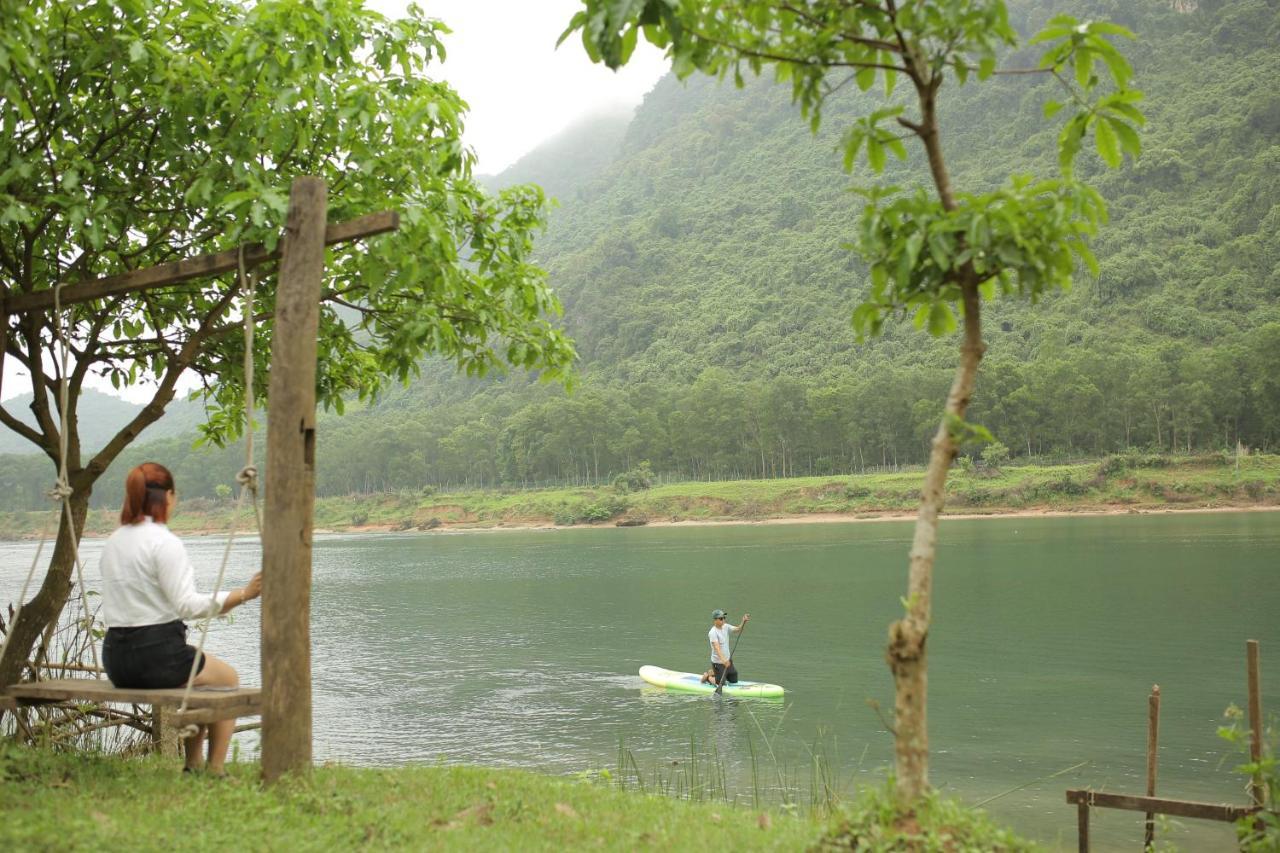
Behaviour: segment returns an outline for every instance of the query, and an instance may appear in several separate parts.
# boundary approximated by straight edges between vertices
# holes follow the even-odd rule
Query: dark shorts
[[[723,682],[735,684],[738,682],[738,673],[735,666],[731,661],[726,675],[724,664],[718,663],[713,663],[712,666],[715,676],[715,683],[719,683]]]
[[[196,649],[186,643],[187,626],[180,619],[168,623],[131,627],[113,627],[107,631],[103,644],[103,664],[109,679],[115,687],[143,689],[184,687],[190,675],[192,664],[196,657]],[[202,654],[197,673],[204,667],[206,660]]]

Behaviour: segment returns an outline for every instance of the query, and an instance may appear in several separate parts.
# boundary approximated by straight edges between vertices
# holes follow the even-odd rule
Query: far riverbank
[[[422,491],[317,498],[315,529],[334,532],[425,532],[603,526],[806,523],[899,520],[914,518],[924,472],[919,471],[763,480],[672,483],[632,492],[611,487],[518,490]],[[998,469],[957,467],[948,478],[946,518],[1135,513],[1178,511],[1233,511],[1280,508],[1280,456],[1259,454],[1238,458],[1216,454],[1194,457],[1128,455],[1069,465],[1008,465]],[[180,503],[171,527],[183,534],[221,533],[232,527],[235,503],[194,499]],[[0,514],[0,539],[36,538],[55,521],[51,511]],[[89,514],[84,536],[107,536],[118,523],[116,509],[95,509]],[[244,532],[254,525],[246,508],[235,526]]]

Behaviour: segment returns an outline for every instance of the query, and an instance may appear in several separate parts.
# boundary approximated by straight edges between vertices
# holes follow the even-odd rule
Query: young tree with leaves
[[[1122,26],[1056,17],[1029,44],[1046,46],[1038,67],[997,72],[1000,53],[1019,44],[1002,0],[587,0],[560,40],[580,31],[588,56],[615,69],[626,63],[641,36],[666,51],[678,76],[700,72],[736,80],[771,66],[779,82],[788,82],[803,115],[817,130],[826,101],[850,81],[866,92],[880,81],[887,102],[846,127],[841,144],[846,171],[862,157],[875,172],[883,171],[889,154],[905,160],[910,139],[923,148],[931,187],[867,187],[857,247],[869,265],[870,293],[851,318],[858,336],[879,334],[887,317],[901,311],[934,336],[951,333],[963,322],[959,361],[932,445],[912,547],[904,617],[890,627],[887,659],[895,680],[896,785],[903,802],[913,802],[928,788],[927,659],[937,528],[947,474],[962,442],[990,434],[964,420],[985,346],[981,325],[981,302],[1001,294],[1036,298],[1052,290],[1069,288],[1076,258],[1097,272],[1087,241],[1107,216],[1102,197],[1074,176],[1073,165],[1090,132],[1103,159],[1112,167],[1139,153],[1140,93],[1128,88],[1132,69],[1108,38],[1131,36]],[[1015,174],[1002,189],[980,194],[961,193],[952,184],[943,148],[937,109],[945,84],[989,79],[994,73],[1036,73],[1056,76],[1068,96],[1045,105],[1046,119],[1064,110],[1067,117],[1057,141],[1060,176],[1040,179]],[[908,98],[893,98],[900,80],[910,87]]]
[[[318,398],[339,411],[345,395],[373,396],[389,377],[408,378],[424,354],[444,355],[472,374],[508,365],[561,375],[574,358],[572,346],[553,324],[560,306],[529,254],[545,213],[540,189],[520,186],[491,198],[472,180],[473,155],[461,144],[463,102],[446,84],[430,79],[430,64],[443,57],[442,26],[412,7],[405,20],[388,20],[355,0],[265,0],[249,5],[233,0],[90,0],[37,0],[0,5],[0,305],[51,288],[253,242],[278,242],[292,177],[311,174],[327,181],[331,222],[391,208],[401,212],[399,233],[331,251],[326,262],[319,340]],[[184,375],[200,377],[211,412],[206,435],[218,443],[237,437],[244,388],[238,290],[233,276],[74,305],[62,312],[0,313],[0,353],[32,376],[34,428],[0,406],[0,423],[28,439],[58,464],[64,420],[72,524],[62,523],[44,584],[8,629],[0,685],[15,681],[41,632],[57,618],[71,590],[72,536],[79,537],[93,484],[120,452],[161,416]],[[153,375],[157,387],[149,404],[101,448],[89,453],[80,443],[76,405],[91,374],[120,385]],[[271,337],[274,278],[267,268],[255,302],[255,333],[261,354]],[[71,347],[65,372],[55,353],[54,322],[59,320]],[[64,408],[49,401],[64,378],[70,391]],[[255,361],[258,388],[266,389],[267,357]]]

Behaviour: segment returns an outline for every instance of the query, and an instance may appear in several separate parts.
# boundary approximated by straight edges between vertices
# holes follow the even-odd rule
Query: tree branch
[[[167,404],[172,401],[176,384],[181,375],[195,359],[215,328],[215,324],[228,309],[238,292],[237,288],[229,288],[220,300],[204,317],[200,325],[191,335],[178,354],[171,359],[152,399],[134,418],[112,437],[107,443],[88,463],[85,470],[96,476],[101,475],[122,450],[130,444],[143,430],[161,417]]]

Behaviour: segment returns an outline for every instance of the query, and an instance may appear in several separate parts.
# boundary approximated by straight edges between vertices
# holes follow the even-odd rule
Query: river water
[[[882,782],[892,761],[892,741],[871,701],[891,712],[894,691],[882,656],[887,625],[901,612],[911,522],[317,536],[312,615],[316,759],[370,765],[442,761],[529,768],[552,773],[618,773],[619,757],[650,786],[716,777],[731,799],[812,802],[813,768],[839,791]],[[1245,640],[1262,641],[1264,709],[1280,710],[1280,662],[1280,628],[1280,512],[944,520],[936,576],[929,677],[931,781],[948,794],[984,806],[998,819],[1053,848],[1075,849],[1075,811],[1063,798],[1071,786],[1144,794],[1147,697],[1154,682],[1163,690],[1159,795],[1219,802],[1245,802],[1237,758],[1215,732],[1227,703],[1246,704]],[[781,683],[788,691],[783,702],[687,696],[649,688],[635,674],[642,663],[698,672],[706,664],[710,610],[753,615],[735,656],[744,678]],[[239,668],[246,683],[258,683],[258,609],[251,604],[212,629],[207,647]],[[1093,828],[1098,849],[1132,849],[1141,843],[1141,814],[1094,810]],[[1230,826],[1186,820],[1162,828],[1161,835],[1187,849],[1232,849]],[[35,549],[31,543],[0,543],[0,601],[14,601]],[[205,585],[216,575],[224,539],[189,538],[188,548]],[[228,578],[241,583],[258,563],[258,542],[241,538],[233,548]],[[85,544],[92,589],[98,541]]]

